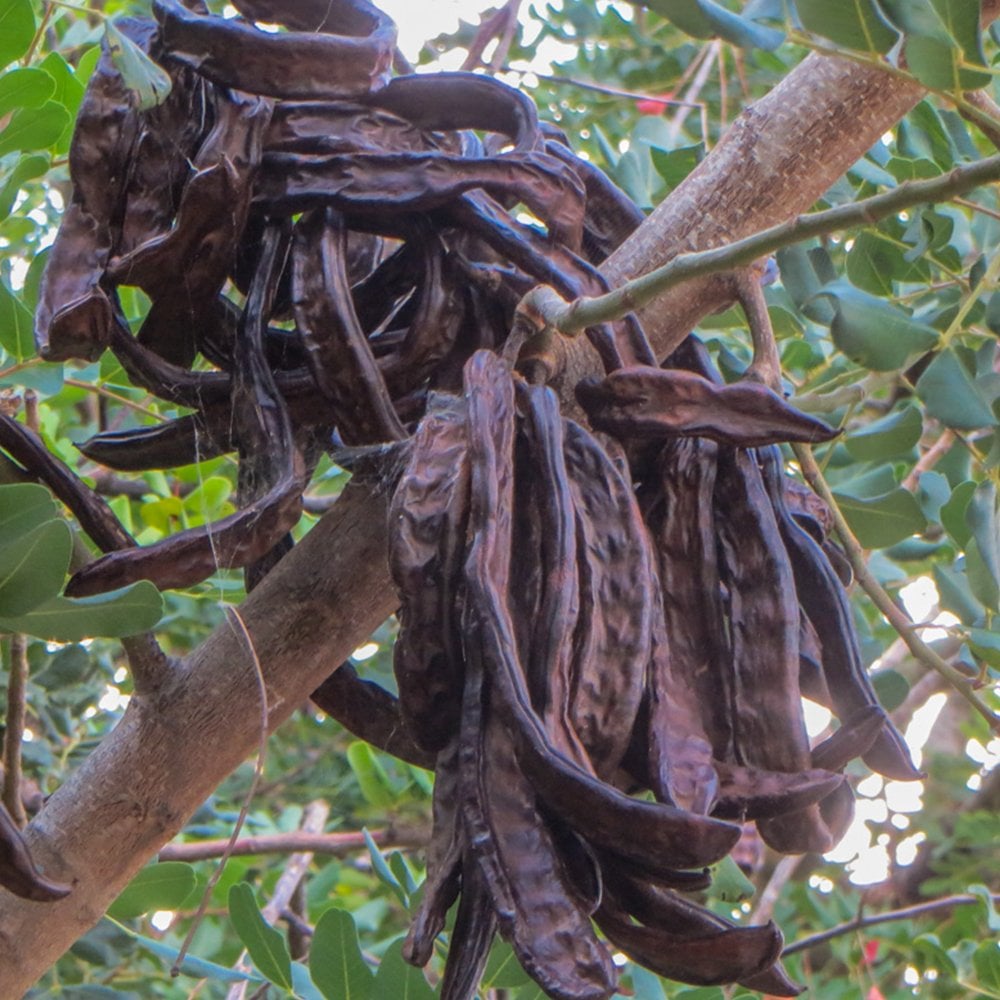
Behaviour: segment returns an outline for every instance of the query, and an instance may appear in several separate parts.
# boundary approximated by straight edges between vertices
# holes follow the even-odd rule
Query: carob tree
[[[540,124],[529,99],[491,78],[464,73],[393,76],[394,26],[366,0],[238,1],[239,20],[214,17],[198,1],[154,0],[155,21],[123,20],[119,28],[171,75],[172,92],[157,108],[140,112],[107,51],[88,86],[69,156],[74,191],[42,280],[35,338],[42,357],[94,359],[110,349],[134,383],[192,413],[154,428],[101,433],[79,446],[86,457],[118,471],[165,468],[232,451],[239,457],[239,511],[224,520],[138,547],[105,504],[19,424],[0,416],[0,446],[64,500],[104,555],[75,573],[66,593],[83,597],[147,578],[163,588],[191,586],[220,568],[242,568],[250,591],[288,551],[310,473],[324,449],[357,472],[393,482],[389,555],[400,603],[395,665],[399,699],[340,669],[314,694],[318,703],[359,735],[437,773],[426,890],[404,950],[409,961],[425,965],[452,905],[459,902],[441,994],[447,1000],[472,996],[497,931],[551,997],[610,997],[617,981],[607,942],[660,974],[697,985],[736,982],[780,996],[799,992],[777,962],[783,941],[776,926],[738,927],[685,897],[736,844],[742,820],[754,820],[766,843],[785,853],[828,850],[851,822],[853,795],[841,772],[855,756],[891,779],[918,778],[903,742],[879,706],[861,662],[836,553],[820,503],[789,486],[778,444],[830,440],[835,433],[750,377],[725,386],[693,337],[660,366],[635,316],[586,330],[606,375],[578,382],[575,411],[565,416],[548,382],[558,365],[549,339],[528,336],[515,309],[538,282],[569,299],[607,289],[598,268],[642,216],[597,169],[574,156],[560,132]],[[59,898],[66,890],[39,877],[14,826],[4,824],[0,883],[30,899]],[[802,717],[802,694],[832,708],[841,728],[811,748]],[[139,286],[153,303],[134,331],[117,298],[119,286]],[[253,21],[281,22],[288,32],[262,33]]]

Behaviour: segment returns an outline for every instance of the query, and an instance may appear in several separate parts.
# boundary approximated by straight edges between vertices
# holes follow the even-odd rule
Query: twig
[[[751,914],[749,922],[753,924],[765,923],[771,919],[777,901],[786,884],[791,880],[803,859],[804,855],[790,855],[781,858],[775,866],[766,884],[760,893],[756,905]]]
[[[808,446],[794,443],[792,447],[804,476],[811,487],[829,505],[837,533],[859,584],[903,640],[915,658],[921,663],[940,674],[989,724],[992,732],[1000,734],[1000,718],[977,694],[972,683],[964,674],[948,663],[934,650],[920,638],[911,619],[891,598],[868,568],[863,549],[847,523]]]
[[[246,819],[264,767],[269,729],[269,710],[266,684],[253,641],[238,609],[230,606],[225,609],[231,625],[234,619],[238,627],[235,631],[241,634],[248,648],[259,692],[260,708],[260,724],[257,754],[252,779],[227,845],[214,872],[208,880],[201,901],[171,969],[171,976],[178,976],[185,957],[208,906],[212,893],[222,874]]]
[[[945,897],[908,907],[879,914],[858,917],[854,919],[792,943],[783,950],[782,957],[810,949],[834,938],[862,929],[884,923],[910,919],[957,906],[974,904],[983,902],[983,897],[976,895],[963,894]],[[991,893],[991,898],[995,901],[1000,900],[1000,895]]]
[[[920,476],[925,472],[930,471],[945,454],[949,451],[955,440],[955,434],[949,429],[945,428],[940,433],[933,445],[921,455],[914,467],[901,483],[902,487],[912,493],[918,488]]]
[[[266,922],[273,925],[279,918],[283,911],[287,909],[313,858],[313,853],[307,850],[294,853],[289,857],[270,897],[262,910],[262,916]],[[321,800],[315,800],[306,806],[300,826],[300,832],[308,834],[320,834],[326,823],[330,810],[329,804]],[[248,983],[243,981],[233,985],[227,995],[227,1000],[244,1000]],[[243,968],[247,958],[247,953],[244,949],[233,968]]]
[[[855,226],[872,223],[888,215],[925,203],[946,200],[993,181],[1000,180],[1000,158],[999,154],[931,179],[907,182],[893,189],[858,202],[800,216],[732,243],[702,251],[680,254],[666,264],[627,282],[606,295],[579,298],[557,310],[549,305],[545,312],[546,323],[566,334],[578,333],[587,327],[619,319],[675,286],[695,278],[748,266],[759,258],[791,244]],[[524,298],[529,299],[536,295],[533,290]]]
[[[758,270],[754,268],[747,268],[735,274],[735,283],[738,300],[748,322],[753,346],[753,359],[744,377],[761,383],[773,391],[781,393],[781,364],[765,297]]]
[[[24,827],[28,821],[21,794],[22,766],[21,746],[25,729],[26,709],[26,689],[29,670],[27,651],[27,637],[16,632],[10,636],[10,666],[8,680],[8,698],[5,733],[3,743],[3,802],[12,818],[19,827]]]
[[[220,838],[195,842],[169,844],[160,851],[157,860],[192,862],[218,858],[227,852],[230,857],[277,853],[283,854],[307,851],[320,855],[343,856],[366,846],[363,834],[359,832],[327,833],[305,833],[297,831],[289,833],[255,836],[234,841]],[[383,849],[419,847],[426,843],[428,830],[418,827],[397,829],[390,827],[369,832],[377,845]]]

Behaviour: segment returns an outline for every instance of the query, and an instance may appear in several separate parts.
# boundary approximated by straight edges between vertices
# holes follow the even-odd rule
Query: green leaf
[[[308,968],[302,962],[292,961],[291,968],[295,1000],[327,1000],[312,981]]]
[[[108,19],[105,23],[106,42],[113,64],[122,76],[124,83],[136,96],[139,110],[147,111],[163,102],[169,94],[172,86],[169,75]]]
[[[402,941],[397,941],[391,945],[384,954],[373,983],[370,1000],[434,1000],[435,994],[428,984],[421,971],[405,962],[402,955]]]
[[[265,921],[258,906],[251,886],[244,881],[230,887],[228,904],[230,916],[244,946],[258,970],[271,982],[287,990],[292,989],[291,970],[291,960],[286,943],[282,935]]]
[[[863,547],[869,549],[888,547],[926,528],[926,521],[914,496],[906,490],[901,488],[872,499],[863,499],[838,493],[836,499],[849,525]]]
[[[968,892],[979,897],[982,900],[984,913],[989,930],[995,933],[1000,933],[1000,912],[997,911],[995,902],[991,891],[987,886],[980,884],[977,884],[968,886]]]
[[[84,87],[75,74],[74,69],[58,52],[50,52],[38,66],[54,79],[55,87],[53,99],[67,110],[74,119],[84,94]],[[86,55],[80,61],[78,68],[82,66]],[[95,53],[100,51],[95,47]]]
[[[978,981],[977,988],[989,991],[989,995],[995,997],[1000,996],[1000,943],[994,940],[982,943],[973,954],[973,965]]]
[[[667,1000],[660,978],[637,964],[630,963],[631,977],[635,1000]]]
[[[991,569],[981,551],[977,539],[972,537],[967,545],[965,553],[965,569],[970,589],[977,599],[986,607],[995,611],[1000,610],[1000,590]]]
[[[0,0],[0,68],[5,67],[25,54],[30,46],[35,34],[35,21],[31,0]]]
[[[0,485],[0,546],[8,544],[32,529],[47,521],[54,520],[59,514],[49,491],[41,485],[30,483]]]
[[[15,157],[14,168],[8,172],[0,175],[0,221],[7,219],[11,212],[18,194],[25,183],[30,180],[45,175],[49,169],[50,161],[49,156],[41,154]],[[0,336],[2,336],[2,328],[0,328]]]
[[[0,630],[23,632],[37,637],[60,642],[75,642],[96,636],[111,637],[122,637],[151,629],[163,615],[163,597],[151,582],[143,580],[124,588],[106,593],[83,598],[54,597],[21,616],[0,618]]]
[[[977,484],[970,479],[957,485],[952,492],[950,497],[942,506],[940,510],[941,523],[960,548],[964,549],[972,536],[972,532],[966,517],[966,512],[971,499],[975,492]]]
[[[697,38],[711,38],[717,36],[738,46],[762,48],[766,50],[777,48],[784,39],[782,33],[735,14],[713,0],[646,0],[645,5],[667,19],[682,31]]]
[[[0,116],[18,108],[38,108],[51,99],[56,90],[55,80],[43,70],[36,68],[13,69],[0,77]]]
[[[180,908],[196,889],[197,877],[192,865],[181,862],[163,862],[152,864],[141,870],[110,906],[108,914],[118,920],[127,920],[155,910],[175,910]]]
[[[380,880],[393,891],[405,908],[409,906],[408,894],[391,869],[384,855],[366,828],[361,829],[368,849],[373,869]]]
[[[0,548],[0,617],[7,618],[23,615],[57,595],[62,589],[72,551],[72,534],[67,524],[59,518],[41,524],[22,536]]]
[[[493,942],[479,988],[484,992],[489,989],[517,989],[532,982],[520,964],[511,946],[505,941],[498,937]]]
[[[965,573],[953,567],[939,565],[933,567],[934,581],[939,594],[941,608],[952,612],[966,625],[972,625],[982,622],[985,616],[983,607],[976,599],[969,586]]]
[[[323,913],[316,926],[310,951],[309,966],[312,979],[327,1000],[370,1000],[374,975],[363,958],[353,917],[343,909],[331,908]]]
[[[891,712],[902,704],[910,690],[910,684],[902,674],[890,669],[883,669],[874,673],[871,678],[872,683],[880,703],[885,710]]]
[[[845,442],[848,452],[858,461],[880,461],[910,452],[920,439],[923,429],[922,417],[918,408],[909,405],[857,430],[850,432]]]
[[[993,668],[1000,669],[1000,632],[979,628],[971,628],[968,634],[968,644],[977,655]]]
[[[808,31],[832,41],[836,44],[852,50],[873,53],[886,53],[895,43],[899,35],[881,16],[872,0],[797,0],[796,8],[803,25]]]
[[[988,481],[977,486],[966,508],[965,515],[966,521],[976,541],[981,558],[997,586],[1000,587],[1000,512],[998,508],[996,486]]]
[[[39,108],[23,108],[15,112],[9,124],[0,134],[0,157],[14,151],[28,152],[45,149],[55,144],[71,121],[69,112],[59,104],[53,101],[48,101]]]
[[[939,333],[930,326],[911,319],[906,313],[885,301],[853,287],[845,281],[838,281],[820,290],[817,297],[829,298],[834,306],[835,314],[831,323],[831,334],[837,348],[853,361],[872,371],[894,371],[905,367],[913,358],[935,346],[939,340]]]
[[[998,423],[987,398],[982,393],[973,376],[953,349],[949,348],[939,353],[921,375],[916,384],[917,395],[926,405],[928,412],[947,426],[961,430],[971,430],[994,425]]]
[[[678,185],[691,173],[704,157],[705,149],[703,142],[670,150],[664,150],[654,146],[650,150],[654,167],[666,183],[670,191]]]
[[[180,966],[181,974],[198,979],[208,979],[231,983],[246,982],[261,982],[260,976],[222,966],[187,954]],[[124,925],[115,924],[124,932],[134,939],[139,946],[162,959],[168,967],[172,967],[179,957],[179,950],[164,943],[139,934]]]
[[[34,345],[32,327],[32,315],[1,279],[0,282],[0,346],[17,360],[24,360],[34,354]]]
[[[362,794],[367,802],[379,808],[386,808],[394,801],[395,795],[391,782],[383,766],[369,745],[362,741],[354,741],[347,748],[347,759],[357,779]]]
[[[712,881],[711,894],[722,901],[732,903],[738,903],[752,898],[755,892],[755,888],[753,884],[744,874],[737,863],[731,856],[727,856],[712,869]]]

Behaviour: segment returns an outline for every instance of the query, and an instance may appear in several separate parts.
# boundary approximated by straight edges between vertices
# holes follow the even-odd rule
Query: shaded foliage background
[[[845,428],[845,435],[816,455],[879,580],[896,597],[915,584],[927,621],[946,611],[932,644],[947,660],[983,682],[982,695],[995,705],[1000,658],[1000,354],[1000,200],[992,187],[964,199],[895,216],[873,227],[782,250],[767,295],[788,389],[797,405]],[[435,995],[424,975],[403,965],[398,946],[424,870],[418,845],[426,829],[432,776],[358,743],[315,709],[305,707],[271,739],[264,759],[240,768],[198,812],[181,840],[226,839],[244,803],[250,802],[243,835],[284,838],[284,851],[231,858],[209,895],[179,978],[169,974],[217,861],[150,864],[98,925],[54,967],[32,995],[75,998],[224,996],[283,995],[370,1000]],[[975,125],[964,90],[994,86],[1000,34],[978,32],[978,2],[881,0],[718,3],[707,0],[656,0],[645,7],[578,0],[532,6],[503,61],[551,119],[645,209],[657,204],[696,166],[740,111],[816,48],[870,61],[904,52],[909,71],[934,92],[827,192],[819,207],[848,203],[910,179],[934,176],[995,150],[989,126]],[[793,942],[857,917],[933,897],[972,893],[973,903],[838,935],[790,958],[789,970],[821,997],[1000,997],[1000,917],[994,908],[1000,840],[1000,745],[980,718],[915,661],[871,603],[857,599],[855,614],[879,693],[901,726],[922,715],[935,718],[922,758],[929,777],[920,796],[856,771],[862,803],[853,846],[885,864],[884,878],[867,887],[853,883],[845,854],[777,863],[749,837],[743,854],[747,874],[722,866],[709,895],[710,906],[757,920],[771,912]],[[113,400],[115,427],[152,424],[182,412],[135,389],[110,354],[94,365],[45,364],[35,358],[30,325],[45,253],[69,193],[66,158],[73,120],[110,17],[145,11],[140,1],[108,0],[85,8],[33,0],[0,0],[0,406],[35,423],[50,447],[108,495],[116,512],[141,543],[230,513],[236,463],[224,457],[179,470],[123,478],[81,461],[72,443],[107,428]],[[52,609],[62,632],[29,615],[58,598],[68,563],[86,556],[51,503],[31,527],[45,526],[23,580],[7,573],[35,498],[0,485],[0,618],[5,686],[25,632],[29,672],[21,797],[29,813],[98,742],[120,713],[131,686],[118,645],[105,639],[147,615],[170,653],[193,648],[244,595],[238,575],[222,573],[185,593],[139,594],[89,626],[105,638],[71,633],[71,608]],[[308,807],[319,799],[332,805],[325,833],[357,833],[313,858],[303,881],[270,930],[259,911],[274,895]],[[742,373],[751,356],[742,316],[734,309],[708,318],[699,329],[729,378]],[[628,966],[622,990],[642,999],[718,1000],[722,990],[684,988]],[[541,995],[498,943],[483,988],[519,1000]],[[355,656],[359,672],[391,688],[391,622]],[[347,479],[328,463],[314,482],[303,533]],[[156,100],[157,71],[123,47],[122,68],[142,100]],[[477,27],[429,42],[420,62],[460,60]],[[129,316],[141,316],[148,304],[136,289],[123,301]],[[549,72],[538,71],[536,56],[560,53]],[[10,462],[0,461],[0,483],[18,479]]]

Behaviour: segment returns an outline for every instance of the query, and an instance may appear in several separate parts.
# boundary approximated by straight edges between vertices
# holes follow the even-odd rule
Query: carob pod
[[[255,17],[311,27],[276,34],[265,32],[246,22],[192,12],[176,0],[154,0],[153,9],[160,26],[164,46],[177,58],[189,63],[207,78],[238,90],[281,98],[303,99],[348,98],[366,94],[387,83],[396,41],[396,28],[390,18],[364,0],[334,0],[330,2],[301,4],[302,10],[296,13],[297,4],[240,3],[239,8]]]
[[[799,600],[818,636],[822,650],[822,665],[834,712],[843,723],[862,709],[879,706],[878,700],[863,664],[849,600],[840,580],[823,551],[808,532],[791,516],[785,503],[780,455],[772,450],[761,452],[761,465],[770,501],[777,515],[782,541],[789,554]],[[904,741],[887,716],[875,741],[862,755],[864,762],[875,771],[895,780],[916,780],[924,776],[913,764]]]
[[[488,352],[478,352],[466,366],[473,504],[470,526],[473,539],[466,564],[468,613],[476,617],[482,657],[492,684],[495,705],[514,735],[519,761],[547,806],[594,844],[653,868],[678,869],[713,863],[725,855],[740,837],[738,826],[688,814],[671,807],[633,799],[597,779],[552,749],[538,717],[532,711],[517,653],[517,644],[506,600],[509,576],[511,475],[509,469],[513,436],[513,386],[504,362]],[[492,437],[497,425],[511,428],[498,442]]]
[[[714,501],[723,582],[727,585],[734,685],[732,706],[736,763],[796,774],[808,769],[811,763],[798,682],[798,632],[799,612],[794,577],[764,485],[752,453],[724,448],[719,454]],[[761,819],[757,825],[766,842],[787,853],[829,850],[833,843],[815,805],[776,819]]]
[[[527,464],[516,471],[530,480],[539,520],[540,600],[537,617],[519,623],[531,636],[522,646],[526,651],[524,666],[534,709],[541,718],[553,747],[589,771],[591,762],[570,716],[575,649],[567,639],[574,632],[581,609],[577,583],[577,545],[574,498],[571,493],[563,451],[563,426],[557,397],[551,389],[521,384],[517,386],[518,401],[524,414],[521,431],[527,442],[526,454]]]
[[[119,235],[118,226],[134,146],[140,134],[140,119],[131,94],[115,66],[105,35],[101,56],[89,81],[77,117],[69,153],[69,162],[73,193],[63,217],[41,279],[34,328],[35,341],[39,354],[50,362],[74,358],[96,361],[109,342],[113,312],[104,287],[104,272]],[[130,19],[117,20],[116,27],[147,52],[153,43],[156,27],[151,20]]]
[[[470,895],[463,900],[465,907],[490,908],[471,885],[464,881],[463,872],[475,880],[474,863],[464,868],[463,857],[467,850],[460,812],[460,791],[458,757],[459,742],[457,736],[436,757],[433,799],[433,821],[431,839],[426,852],[426,875],[422,895],[403,946],[403,958],[415,966],[425,966],[432,955],[434,942],[444,927],[447,913],[461,891]],[[461,933],[457,922],[455,937],[461,937]]]
[[[71,886],[50,881],[38,871],[20,831],[4,806],[0,803],[0,885],[21,898],[37,902],[54,902],[67,896],[71,891]]]
[[[820,442],[832,440],[839,433],[816,418],[796,410],[764,385],[747,381],[720,386],[694,372],[635,366],[614,371],[602,380],[584,379],[576,387],[576,396],[594,427],[625,439],[659,439],[677,435],[707,437],[718,442],[744,448],[789,441]]]
[[[575,514],[580,613],[572,638],[573,667],[569,717],[599,776],[608,779],[619,766],[627,748],[643,694],[645,666],[650,656],[653,625],[656,614],[654,560],[627,472],[618,469],[597,440],[578,423],[563,420],[563,457]]]
[[[387,388],[353,308],[346,270],[346,231],[342,217],[330,209],[314,211],[296,225],[293,261],[293,304],[296,321],[316,383],[331,404],[341,436],[348,445],[403,440],[406,433],[395,412]]]
[[[426,415],[417,429],[408,461],[392,500],[389,515],[389,564],[400,598],[400,632],[394,648],[394,667],[404,721],[417,744],[430,751],[442,750],[457,733],[460,708],[463,668],[455,601],[464,553],[469,490],[469,468],[464,404],[456,398],[439,397],[439,407]]]
[[[218,569],[245,567],[264,557],[293,527],[301,515],[301,496],[305,483],[305,464],[293,441],[288,414],[270,372],[261,360],[262,327],[266,327],[275,283],[280,276],[283,253],[281,234],[275,227],[242,320],[248,329],[237,337],[246,343],[246,388],[240,392],[244,414],[234,416],[234,435],[266,443],[266,455],[278,459],[278,475],[271,479],[268,472],[259,472],[273,484],[249,505],[222,520],[203,527],[185,530],[153,545],[114,552],[99,559],[75,573],[65,589],[68,596],[83,596],[118,588],[141,579],[150,579],[162,589],[190,586],[205,579]]]

